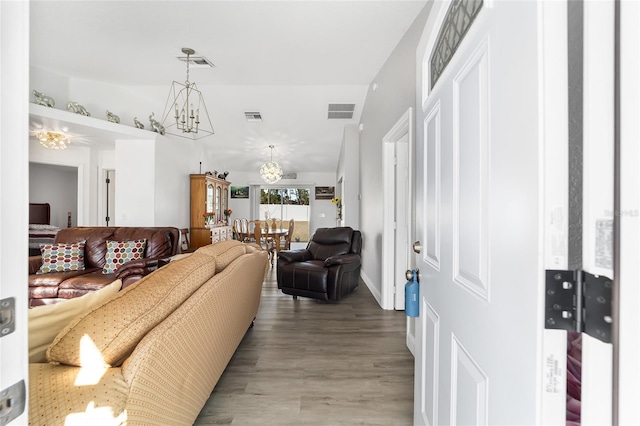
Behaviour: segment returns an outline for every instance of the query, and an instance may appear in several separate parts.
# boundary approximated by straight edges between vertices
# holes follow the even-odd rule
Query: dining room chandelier
[[[71,143],[71,138],[67,134],[60,132],[50,131],[46,131],[42,130],[35,133],[36,138],[39,140],[41,145],[49,149],[60,150],[66,149],[67,145]]]
[[[192,49],[187,47],[181,49],[186,56],[186,80],[184,84],[176,81],[172,82],[170,90],[162,117],[162,123],[166,133],[195,140],[215,134],[202,93],[198,89],[196,83],[189,80],[189,72],[190,56],[196,52]]]
[[[276,183],[282,178],[283,174],[283,170],[281,166],[277,162],[273,161],[273,152],[274,145],[268,145],[271,150],[271,157],[270,161],[266,162],[261,166],[260,171],[260,175],[265,182],[270,183]]]

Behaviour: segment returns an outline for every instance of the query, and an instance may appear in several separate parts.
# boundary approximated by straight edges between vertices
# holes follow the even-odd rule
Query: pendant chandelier
[[[165,106],[162,121],[166,133],[194,140],[200,139],[214,134],[213,127],[202,94],[197,88],[196,83],[189,81],[189,70],[190,56],[196,52],[190,48],[182,48],[182,52],[187,55],[186,60],[186,80],[184,84],[174,81],[171,85],[170,91]]]
[[[273,155],[272,151],[275,145],[268,145],[271,150],[271,157],[270,161],[266,162],[261,166],[260,171],[261,176],[264,181],[271,184],[277,182],[281,179],[283,175],[283,171],[281,167],[277,162],[273,161]]]

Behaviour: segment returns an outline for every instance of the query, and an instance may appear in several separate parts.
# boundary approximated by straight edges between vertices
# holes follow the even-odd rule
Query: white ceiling
[[[31,26],[30,57],[31,65],[64,75],[124,86],[163,86],[167,91],[172,80],[184,81],[186,66],[177,60],[183,46],[193,48],[198,56],[204,56],[216,65],[211,69],[190,69],[191,79],[203,93],[216,134],[201,140],[204,152],[224,158],[216,166],[217,170],[255,171],[269,155],[268,144],[275,144],[274,159],[281,163],[286,172],[335,171],[344,125],[358,123],[368,86],[420,11],[427,0],[352,1],[62,1],[31,1]],[[328,103],[356,103],[354,120],[327,120]],[[244,111],[260,111],[264,120],[259,123],[245,122]],[[165,99],[159,99],[158,103],[164,105]]]

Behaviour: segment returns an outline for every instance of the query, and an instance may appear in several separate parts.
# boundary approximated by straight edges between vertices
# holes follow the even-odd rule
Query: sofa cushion
[[[166,257],[176,254],[180,243],[172,241],[172,229],[177,234],[174,236],[178,238],[179,232],[176,228],[150,227],[119,227],[115,229],[112,239],[118,241],[126,241],[143,239],[147,239],[146,249],[144,255],[145,258]]]
[[[146,333],[162,321],[207,280],[215,274],[216,262],[209,256],[194,253],[192,256],[169,264],[157,270],[121,291],[108,302],[73,320],[58,335],[47,351],[47,360],[64,364],[87,367],[119,366],[131,352]]]
[[[123,241],[116,241],[108,240],[106,243],[107,247],[107,251],[105,254],[105,263],[103,269],[103,274],[108,274],[115,273],[118,268],[123,264],[136,259],[143,258],[146,246],[146,239],[139,239],[141,240]]]
[[[352,240],[353,229],[349,227],[337,227],[335,228],[318,228],[312,237],[307,249],[312,255],[314,260],[325,260],[329,257],[346,254],[350,252]]]
[[[80,271],[85,269],[84,258],[85,241],[70,243],[41,244],[40,247],[42,258],[42,264],[36,274],[43,274],[53,272]]]
[[[58,333],[74,318],[79,315],[88,311],[94,307],[98,306],[113,296],[121,289],[122,283],[119,279],[97,291],[90,293],[80,297],[59,303],[41,306],[36,307],[28,310],[28,330],[29,352],[29,362],[46,362],[46,358],[45,354],[47,347],[51,344]]]
[[[226,240],[214,244],[203,246],[196,250],[197,253],[200,253],[214,258],[216,262],[216,272],[220,272],[230,264],[234,260],[238,257],[246,253],[246,245],[238,240]]]
[[[85,267],[97,267],[102,268],[104,265],[104,255],[106,251],[106,240],[111,239],[115,228],[107,227],[73,227],[71,228],[62,228],[56,235],[54,243],[65,242],[69,242],[86,241],[85,250]]]
[[[130,387],[123,379],[121,368],[80,370],[76,367],[45,363],[30,363],[29,368],[29,408],[28,412],[30,425],[119,425],[132,424],[127,422],[126,405]]]

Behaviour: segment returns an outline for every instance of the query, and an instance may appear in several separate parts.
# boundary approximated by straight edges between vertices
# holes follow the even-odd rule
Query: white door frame
[[[413,155],[415,134],[414,125],[413,108],[409,107],[384,137],[382,146],[383,150],[383,224],[382,247],[383,254],[382,271],[382,309],[393,310],[399,305],[395,303],[397,277],[393,276],[399,268],[404,269],[409,268],[410,256],[407,250],[403,266],[396,264],[396,227],[395,213],[396,203],[400,207],[399,211],[405,215],[405,219],[408,226],[405,231],[404,240],[408,242],[413,234],[411,215],[413,204],[411,197],[413,193]],[[396,181],[395,168],[396,144],[408,136],[407,164],[409,164],[407,189],[403,192],[408,195],[404,203],[401,199],[404,194],[396,194]],[[402,308],[404,305],[404,300],[402,300]]]
[[[24,410],[20,411],[20,404],[16,400],[11,411],[17,415],[10,424],[27,424],[29,387],[28,372],[28,294],[25,287],[27,276],[25,260],[28,250],[28,240],[26,231],[28,226],[29,179],[28,167],[29,155],[29,106],[27,94],[29,90],[29,2],[0,2],[0,94],[0,213],[0,298],[8,303],[14,301],[15,311],[14,320],[15,330],[3,326],[3,336],[0,341],[0,392],[16,385],[20,389],[20,381],[25,384]]]
[[[638,143],[640,136],[640,122],[636,119],[640,113],[640,85],[637,77],[640,70],[640,31],[637,24],[640,19],[640,4],[636,2],[622,2],[620,13],[620,60],[620,186],[620,209],[618,217],[620,224],[619,266],[617,280],[620,289],[618,322],[619,326],[619,341],[624,342],[619,348],[617,361],[618,365],[617,398],[617,420],[620,425],[640,424],[640,406],[636,398],[640,393],[640,339],[639,335],[640,323],[640,288],[637,284],[640,280],[640,264],[637,260],[640,252],[640,172],[637,166],[640,160],[640,150]]]

